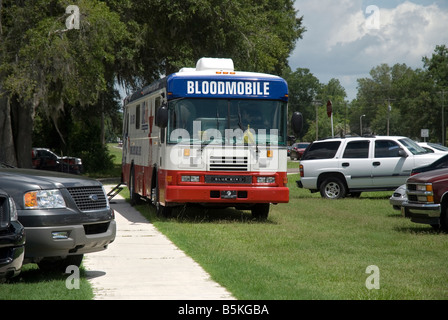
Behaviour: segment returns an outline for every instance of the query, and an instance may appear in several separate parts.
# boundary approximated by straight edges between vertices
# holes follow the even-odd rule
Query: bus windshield
[[[287,118],[287,103],[282,101],[239,99],[180,99],[169,102],[169,118],[167,135],[168,143],[210,144],[224,144],[228,145],[243,144],[251,144],[286,145]]]

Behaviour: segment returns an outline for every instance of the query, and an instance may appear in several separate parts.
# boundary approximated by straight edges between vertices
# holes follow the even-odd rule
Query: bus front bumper
[[[204,203],[227,204],[235,203],[240,204],[269,203],[285,203],[289,202],[289,191],[288,187],[272,187],[230,186],[168,186],[166,187],[164,200],[166,205],[184,203]]]

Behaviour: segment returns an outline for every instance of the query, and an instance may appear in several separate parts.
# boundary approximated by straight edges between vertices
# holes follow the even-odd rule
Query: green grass
[[[225,287],[238,299],[349,299],[448,299],[448,237],[446,233],[433,231],[430,226],[415,224],[400,216],[399,212],[392,209],[388,199],[392,192],[365,193],[358,199],[327,200],[294,186],[298,175],[289,175],[290,203],[272,206],[268,221],[258,222],[251,219],[250,211],[238,211],[233,209],[207,210],[200,208],[185,208],[174,212],[175,217],[170,219],[157,218],[149,205],[138,206],[139,210],[153,222],[155,226],[210,273],[213,279]],[[366,268],[371,265],[378,266],[380,289],[367,290],[366,285],[367,275]]]
[[[258,300],[335,299],[357,300],[372,299],[402,300],[419,299],[448,299],[448,233],[434,231],[431,227],[413,223],[401,217],[398,211],[393,210],[388,199],[392,192],[363,193],[360,199],[348,198],[334,201],[322,199],[318,193],[314,194],[296,187],[297,175],[289,175],[290,203],[272,206],[267,222],[253,221],[250,212],[231,209],[213,210],[193,207],[176,209],[172,219],[157,218],[153,206],[141,205],[137,207],[155,226],[210,273],[213,279],[225,287],[238,299]],[[25,265],[20,276],[0,285],[0,299],[49,299],[66,299],[77,300],[93,298],[92,290],[81,269],[81,280],[80,289],[69,290],[64,286],[68,275],[41,273],[34,264]],[[367,290],[365,283],[368,277],[366,267],[376,265],[380,272],[380,289]],[[116,155],[117,166],[121,161],[121,152],[110,148]],[[298,168],[299,163],[288,161],[288,168]],[[124,189],[120,195],[129,198],[128,190]]]
[[[21,274],[15,278],[7,280],[7,282],[0,284],[0,300],[89,300],[93,299],[93,292],[90,284],[85,276],[83,266],[80,269],[79,289],[68,289],[65,282],[69,280],[69,288],[72,283],[72,274],[52,273],[40,271],[36,264],[27,264],[23,266]]]

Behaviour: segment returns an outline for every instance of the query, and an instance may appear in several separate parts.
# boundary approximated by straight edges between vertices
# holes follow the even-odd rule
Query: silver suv
[[[320,191],[322,197],[334,199],[350,196],[357,197],[364,191],[377,191],[394,190],[399,186],[405,183],[410,174],[411,170],[415,167],[431,163],[444,154],[429,153],[412,140],[406,137],[398,136],[372,136],[368,137],[335,138],[316,141],[311,144],[305,152],[300,163],[300,173],[301,179],[296,182],[298,187],[308,189],[312,192]]]

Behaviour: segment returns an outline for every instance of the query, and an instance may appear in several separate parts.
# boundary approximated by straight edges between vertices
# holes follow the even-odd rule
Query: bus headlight
[[[269,176],[261,176],[257,177],[257,183],[275,183],[275,177]]]
[[[200,180],[199,176],[191,175],[193,176],[182,176],[181,179],[182,182],[199,182]]]

